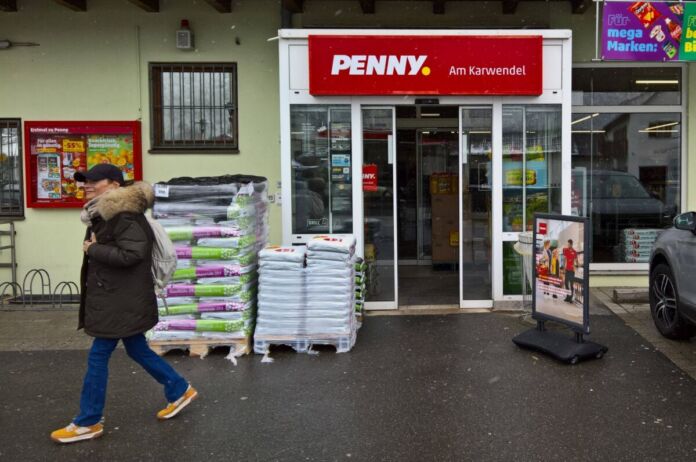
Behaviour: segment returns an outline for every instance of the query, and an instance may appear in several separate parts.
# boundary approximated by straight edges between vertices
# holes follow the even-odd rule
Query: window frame
[[[688,69],[685,63],[604,62],[600,63],[584,62],[586,63],[573,63],[573,70],[577,68],[619,68],[652,67],[659,68],[672,67],[681,69],[681,104],[677,105],[617,105],[605,106],[571,105],[571,114],[580,113],[624,113],[628,114],[637,113],[680,113],[682,124],[680,147],[680,206],[679,213],[685,213],[687,205],[688,153],[687,146],[688,120],[687,100]],[[590,262],[590,273],[597,275],[623,274],[628,275],[634,274],[643,276],[649,273],[649,263],[623,263],[619,262],[607,263],[596,263]]]
[[[18,161],[17,169],[18,175],[16,179],[18,190],[19,188],[19,211],[15,214],[7,214],[0,208],[0,221],[16,221],[25,219],[26,207],[24,196],[24,184],[23,161],[23,128],[21,118],[8,117],[6,118],[0,118],[0,127],[15,128],[17,129],[17,163]],[[17,124],[14,126],[10,126],[11,123]]]
[[[239,111],[238,88],[238,70],[236,62],[150,62],[148,66],[148,75],[150,95],[149,107],[150,111],[150,148],[148,152],[152,154],[239,154]],[[230,96],[233,101],[232,117],[233,142],[221,144],[192,140],[173,141],[165,143],[163,137],[164,130],[162,96],[162,72],[173,71],[197,73],[214,72],[213,71],[229,72],[231,77],[230,90]]]

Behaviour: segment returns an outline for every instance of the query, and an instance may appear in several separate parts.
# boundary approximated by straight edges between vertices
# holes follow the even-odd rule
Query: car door
[[[672,255],[676,256],[677,264],[672,266],[678,289],[681,309],[688,309],[687,316],[692,319],[696,319],[696,284],[694,284],[694,274],[696,274],[696,236],[693,232],[684,230],[679,230],[676,235]]]

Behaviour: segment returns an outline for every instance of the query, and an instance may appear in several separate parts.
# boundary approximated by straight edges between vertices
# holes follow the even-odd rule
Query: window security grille
[[[199,64],[170,64],[154,63],[150,65],[152,121],[152,150],[178,151],[193,151],[197,150],[235,152],[238,148],[237,119],[237,86],[236,63],[222,64],[203,63]]]
[[[20,218],[24,216],[22,172],[21,139],[21,123],[19,119],[0,119],[0,217],[5,218]]]

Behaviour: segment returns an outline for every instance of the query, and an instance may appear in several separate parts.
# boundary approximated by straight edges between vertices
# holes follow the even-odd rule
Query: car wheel
[[[678,308],[678,302],[679,298],[678,293],[673,275],[669,266],[665,264],[659,264],[652,271],[650,277],[650,288],[649,293],[651,313],[655,324],[657,328],[663,336],[673,339],[688,339],[694,335],[694,327],[689,324],[681,318]]]

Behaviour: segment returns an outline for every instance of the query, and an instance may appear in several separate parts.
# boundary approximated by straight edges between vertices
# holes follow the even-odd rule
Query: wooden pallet
[[[219,347],[229,347],[231,352],[236,353],[235,356],[249,354],[252,350],[251,337],[236,339],[202,339],[180,340],[149,340],[149,347],[157,354],[161,356],[170,351],[175,350],[187,350],[190,356],[204,358],[213,349]]]
[[[286,336],[268,335],[255,337],[254,342],[254,353],[267,355],[270,351],[271,346],[276,345],[285,345],[290,347],[299,353],[309,353],[314,345],[328,345],[336,348],[337,353],[349,351],[354,346],[356,339],[356,333],[351,334],[333,335]]]

